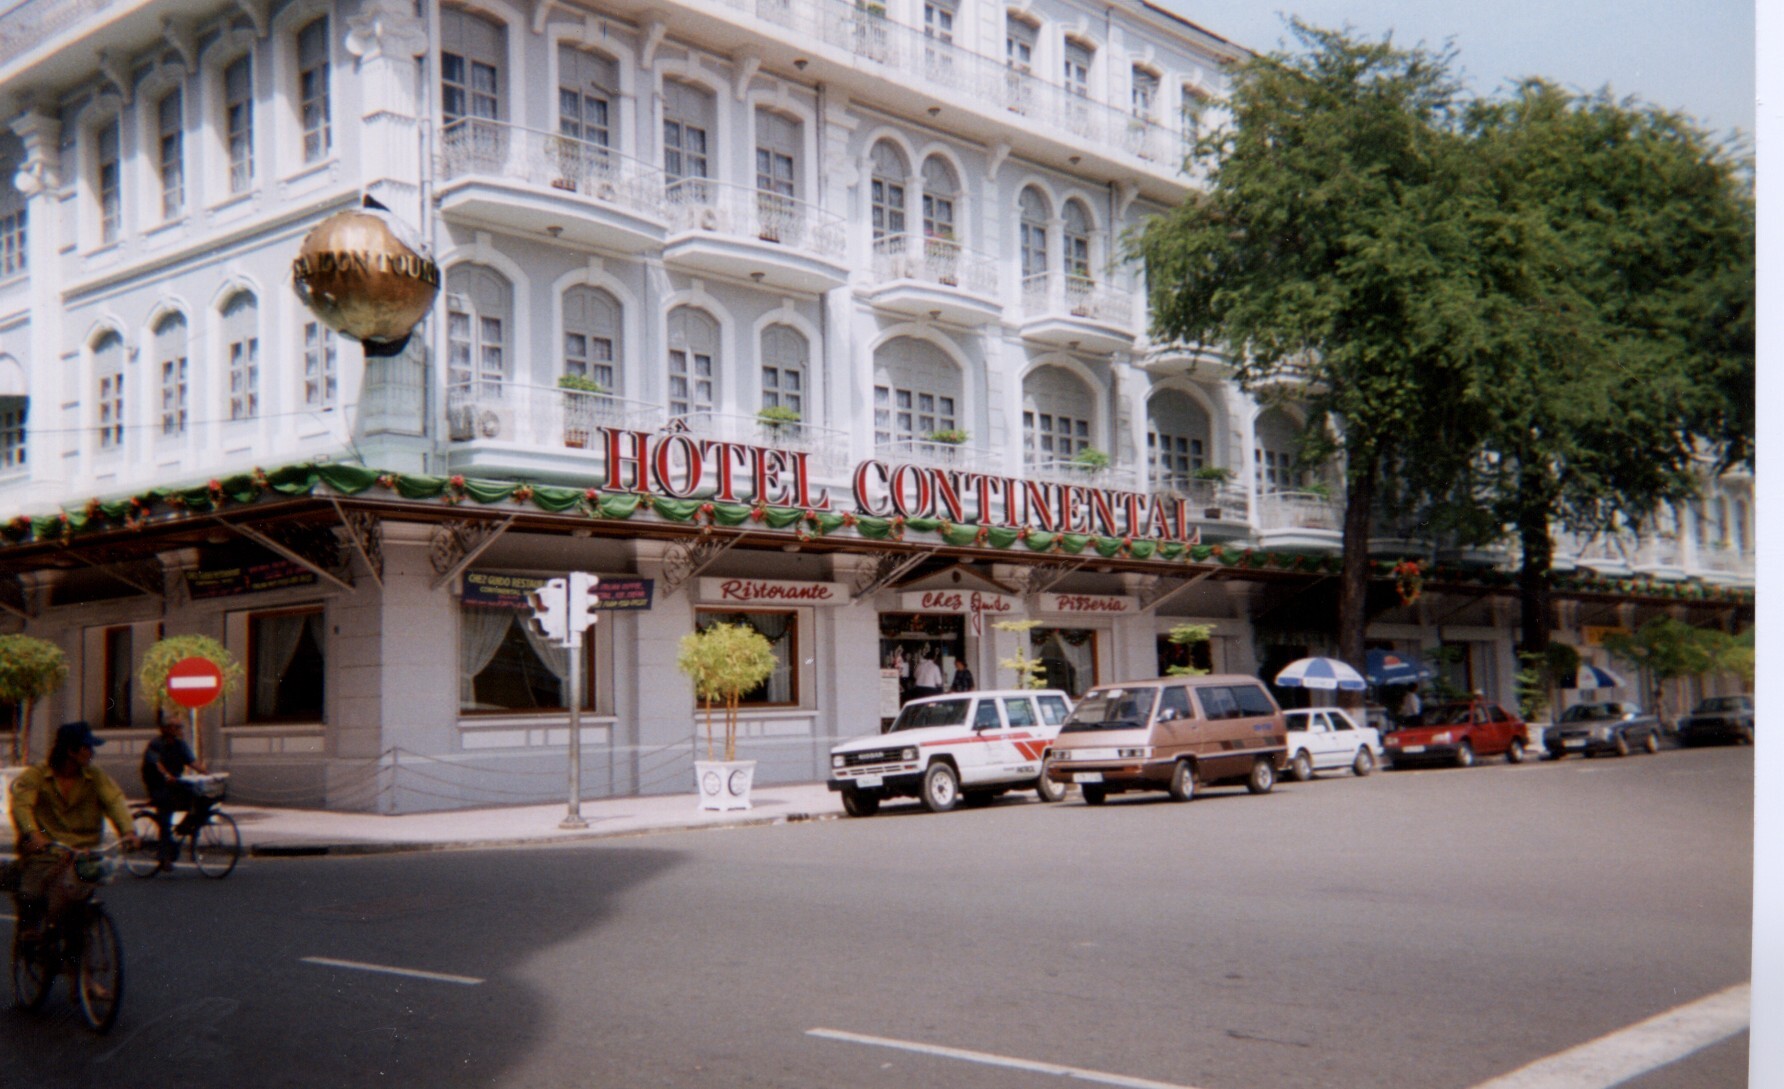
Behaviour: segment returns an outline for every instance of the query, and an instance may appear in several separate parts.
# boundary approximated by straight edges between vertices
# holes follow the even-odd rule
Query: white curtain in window
[[[461,610],[461,636],[460,640],[461,662],[461,709],[471,709],[476,705],[474,679],[491,661],[505,640],[509,627],[514,623],[515,613],[505,609],[465,608]]]
[[[560,645],[548,637],[535,632],[530,624],[522,624],[521,629],[529,645],[540,660],[565,687],[562,697],[565,706],[569,705],[570,696],[567,690],[569,671],[569,648]]]
[[[304,632],[307,616],[298,614],[255,618],[255,644],[254,707],[258,715],[271,715],[277,707],[279,685],[291,662]]]
[[[776,668],[767,680],[765,698],[770,703],[783,703],[791,701],[792,683],[792,668],[786,639],[794,618],[794,613],[756,613],[745,614],[742,618],[752,625],[772,644],[777,660]]]

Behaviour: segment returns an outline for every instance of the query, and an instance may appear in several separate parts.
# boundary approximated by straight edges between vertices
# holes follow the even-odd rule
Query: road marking
[[[828,1039],[890,1048],[934,1056],[1034,1072],[1131,1089],[1195,1089],[1195,1087],[1107,1073],[1050,1063],[1033,1061],[976,1051],[866,1035],[825,1028],[808,1029],[807,1035]]]
[[[1473,1089],[1606,1089],[1676,1061],[1749,1028],[1751,999],[1749,983],[1743,983],[1535,1062],[1478,1085]]]
[[[424,979],[466,985],[478,985],[485,981],[479,978],[436,972],[322,957],[302,957],[302,961],[306,963]]]

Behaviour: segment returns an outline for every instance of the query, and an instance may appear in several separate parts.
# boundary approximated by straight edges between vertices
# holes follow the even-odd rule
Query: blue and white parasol
[[[1281,687],[1300,687],[1319,690],[1363,691],[1367,686],[1365,679],[1357,670],[1340,660],[1326,657],[1313,657],[1292,662],[1277,674],[1274,683]]]
[[[1618,675],[1604,668],[1588,663],[1582,663],[1573,678],[1572,689],[1593,689],[1622,687],[1626,682]]]
[[[1414,685],[1434,679],[1438,673],[1433,667],[1419,659],[1386,650],[1377,649],[1367,651],[1364,672],[1368,683],[1373,686]]]

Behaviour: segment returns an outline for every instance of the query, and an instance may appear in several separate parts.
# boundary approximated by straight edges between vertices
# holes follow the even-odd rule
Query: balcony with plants
[[[669,225],[663,260],[681,270],[747,279],[768,288],[817,293],[843,285],[848,279],[845,219],[812,203],[769,191],[699,178],[679,178],[666,187],[664,208]]]
[[[877,431],[873,457],[881,461],[974,472],[997,473],[1002,471],[1003,461],[998,450],[973,443],[970,432],[959,429],[945,429],[908,436],[901,436]]]
[[[668,419],[662,405],[615,396],[587,379],[565,375],[556,386],[540,386],[504,380],[483,379],[455,383],[446,390],[447,459],[454,471],[557,473],[586,475],[605,463],[605,450],[597,439],[597,428],[657,431]]]
[[[1055,271],[1027,275],[1022,282],[1022,336],[1028,340],[1073,350],[1099,353],[1132,350],[1137,335],[1135,298],[1131,292],[1092,277]]]
[[[763,409],[752,415],[701,410],[669,416],[667,427],[696,439],[737,443],[787,452],[805,454],[814,477],[825,480],[843,480],[850,469],[850,433],[805,421],[799,412],[781,405]]]
[[[660,248],[665,236],[663,205],[664,179],[661,169],[601,145],[494,120],[462,117],[441,128],[437,150],[440,209],[447,218],[507,230],[517,230],[632,253]]]
[[[994,257],[968,248],[953,238],[902,233],[875,238],[872,247],[872,280],[867,296],[878,309],[914,317],[926,317],[979,327],[1001,319],[1003,307],[999,291],[999,263]]]
[[[1025,455],[1023,475],[1032,480],[1061,484],[1069,484],[1101,489],[1138,490],[1141,478],[1132,463],[1115,460],[1113,456],[1095,447],[1083,447],[1070,457],[1064,458],[1051,457],[1042,452],[1030,451]]]
[[[1230,470],[1216,466],[1206,466],[1187,472],[1154,472],[1150,479],[1150,491],[1185,500],[1190,521],[1199,526],[1205,539],[1235,539],[1252,533],[1249,497],[1243,487],[1235,482],[1235,474]]]
[[[1260,547],[1272,550],[1335,554],[1342,550],[1344,502],[1333,495],[1333,488],[1325,482],[1314,482],[1294,488],[1278,488],[1266,491],[1258,496],[1255,534]]]

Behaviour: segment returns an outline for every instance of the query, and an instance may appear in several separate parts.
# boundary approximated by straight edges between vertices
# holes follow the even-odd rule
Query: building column
[[[12,183],[25,196],[26,232],[25,253],[32,319],[29,338],[30,356],[24,363],[30,400],[27,420],[26,455],[31,475],[22,506],[45,507],[64,501],[68,493],[68,448],[80,449],[82,431],[68,425],[71,416],[62,408],[63,395],[52,393],[69,388],[63,373],[60,337],[62,326],[50,316],[60,313],[58,262],[60,214],[58,193],[62,186],[60,145],[62,125],[55,116],[31,108],[11,122],[11,130],[23,141],[25,158]],[[84,402],[88,396],[83,376],[77,375],[75,400]]]
[[[421,225],[424,221],[421,190],[423,160],[422,139],[421,121],[428,90],[421,83],[423,68],[417,59],[428,51],[428,29],[407,0],[367,0],[359,14],[350,18],[345,47],[355,58],[363,105],[362,174],[366,189],[406,223]]]

